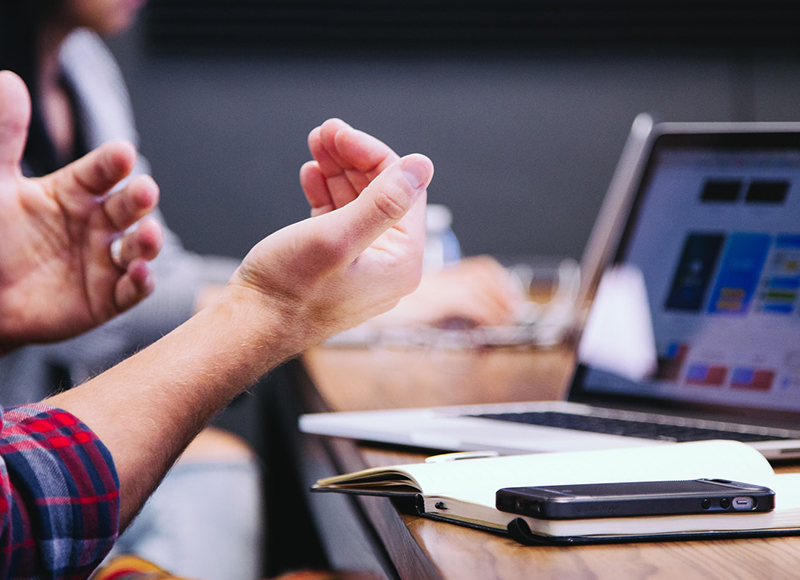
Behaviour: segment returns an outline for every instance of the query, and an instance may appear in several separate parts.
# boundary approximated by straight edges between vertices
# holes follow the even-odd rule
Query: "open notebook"
[[[583,261],[586,272],[611,272],[602,278],[582,338],[568,401],[306,415],[300,421],[301,431],[446,450],[494,449],[506,453],[577,450],[711,439],[738,439],[756,447],[769,458],[800,458],[800,169],[800,124],[657,124],[641,116],[635,122]]]
[[[775,474],[766,459],[745,444],[729,441],[706,441],[677,445],[596,451],[526,455],[447,461],[445,455],[440,461],[375,468],[319,480],[313,490],[414,498],[419,515],[477,528],[509,533],[520,541],[569,544],[650,539],[680,539],[795,534],[800,533],[800,474]],[[704,477],[756,482],[775,491],[775,510],[763,512],[725,510],[686,515],[675,515],[549,520],[517,515],[495,509],[495,492],[505,487],[599,482],[689,480]]]

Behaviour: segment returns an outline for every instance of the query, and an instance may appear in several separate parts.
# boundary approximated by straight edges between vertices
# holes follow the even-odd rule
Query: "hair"
[[[31,95],[32,103],[32,116],[28,139],[24,155],[25,161],[33,172],[40,175],[51,172],[58,168],[55,147],[46,130],[41,107],[40,90],[38,82],[37,36],[47,20],[54,17],[64,0],[1,0],[0,5],[0,70],[11,70],[20,76],[26,84]]]

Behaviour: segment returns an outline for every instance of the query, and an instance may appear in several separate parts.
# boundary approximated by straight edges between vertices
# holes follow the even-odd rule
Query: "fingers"
[[[308,146],[311,153],[314,158],[318,163],[323,173],[327,177],[331,177],[342,173],[345,168],[329,149],[335,149],[335,139],[329,137],[330,132],[349,127],[346,123],[337,119],[327,120],[323,125],[329,125],[326,135],[327,147],[323,140],[322,126],[316,127],[309,133],[308,140]]]
[[[509,272],[498,262],[489,256],[477,256],[463,259],[455,268],[453,275],[477,290],[480,289],[484,297],[484,302],[492,307],[498,315],[494,324],[509,323],[517,309],[524,301],[524,297],[520,289]]]
[[[363,132],[354,129],[339,119],[330,119],[309,134],[309,148],[317,163],[326,183],[326,193],[335,207],[341,207],[354,200],[363,189],[382,171],[399,158],[392,149],[377,139]]]
[[[119,231],[123,231],[154,210],[158,204],[159,198],[159,188],[153,179],[146,175],[141,175],[132,180],[126,187],[110,196],[105,200],[103,205],[106,215],[111,222]]]
[[[464,317],[474,320],[478,325],[487,326],[493,326],[510,324],[513,320],[514,309],[510,300],[504,291],[498,292],[492,287],[482,287],[466,294],[464,305]],[[474,282],[480,285],[480,280]]]
[[[19,175],[21,161],[25,147],[31,112],[31,104],[29,95],[24,83],[17,75],[9,71],[1,71],[0,76],[0,177]]]
[[[309,161],[302,166],[300,172],[300,178],[301,186],[311,207],[311,216],[313,217],[331,211],[336,208],[328,189],[324,174],[316,161]]]
[[[117,282],[114,294],[115,304],[119,312],[125,311],[132,307],[154,291],[155,283],[150,264],[146,260],[139,258],[129,264],[126,271]]]
[[[330,229],[332,235],[341,236],[345,231],[350,242],[348,249],[353,259],[372,244],[380,235],[393,226],[398,225],[424,193],[433,176],[433,164],[425,155],[412,154],[394,163],[376,177],[354,202],[329,215],[333,224]],[[413,227],[420,250],[424,242],[424,207],[419,207],[416,212]]]
[[[157,256],[163,244],[164,238],[162,226],[154,219],[148,218],[143,220],[135,230],[127,233],[119,239],[119,257],[113,260],[118,268],[123,271],[114,288],[114,297],[115,305],[119,312],[128,310],[153,292],[155,284],[152,268],[149,262]]]
[[[495,308],[491,302],[487,302],[484,297],[476,293],[466,292],[464,296],[458,297],[452,297],[447,309],[439,314],[430,324],[445,327],[457,322],[460,327],[493,326],[508,324],[508,318],[507,314]]]
[[[461,326],[492,326],[511,324],[518,301],[510,275],[498,262],[487,256],[465,258],[457,264],[426,276],[416,292],[407,300],[404,310],[399,312],[412,323],[448,326],[456,322]]]
[[[142,221],[135,230],[126,233],[112,243],[111,255],[112,260],[120,270],[127,270],[130,265],[140,258],[149,261],[155,259],[163,246],[164,238],[162,227],[155,219],[149,218]]]
[[[327,121],[321,126],[313,130],[309,136],[309,148],[318,165],[324,179],[326,193],[335,208],[341,207],[354,200],[366,184],[361,182],[359,189],[349,180],[347,170],[352,167],[349,160],[342,158],[336,150],[336,134],[340,131],[352,130],[348,125],[337,119]]]
[[[398,158],[397,154],[389,147],[381,141],[366,133],[353,128],[340,119],[329,119],[311,133],[309,137],[309,147],[320,165],[324,173],[328,176],[339,174],[344,170],[354,169],[364,173],[372,173],[371,177],[375,176]]]
[[[103,145],[45,179],[51,181],[53,190],[68,198],[72,196],[83,196],[87,193],[95,195],[103,195],[109,191],[131,172],[136,162],[136,150],[132,145],[126,142],[111,142]]]
[[[373,136],[348,126],[333,131],[327,123],[321,127],[323,142],[332,151],[334,156],[342,165],[346,169],[354,169],[366,175],[371,179],[400,157],[388,146]]]

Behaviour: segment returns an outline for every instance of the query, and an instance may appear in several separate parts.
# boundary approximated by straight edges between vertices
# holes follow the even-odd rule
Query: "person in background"
[[[21,76],[31,91],[33,106],[30,134],[23,161],[24,174],[31,176],[49,173],[107,141],[121,138],[138,146],[138,137],[125,83],[112,56],[98,35],[115,34],[128,28],[146,0],[5,0],[0,6],[0,69],[12,70]],[[48,392],[42,387],[60,379],[62,387],[81,382],[141,347],[149,344],[189,317],[222,287],[238,264],[238,259],[198,255],[185,250],[178,237],[165,226],[165,245],[153,268],[159,283],[153,295],[135,310],[86,336],[63,345],[21,352],[0,367],[0,377],[20,378],[14,392],[4,391],[4,402],[40,399]],[[450,268],[441,275],[427,276],[419,291],[404,299],[392,315],[381,319],[386,324],[435,324],[455,317],[487,325],[510,323],[520,299],[506,272],[493,258],[465,258],[461,266]],[[132,175],[148,174],[150,170],[146,159],[140,156]],[[165,225],[163,215],[154,214]]]
[[[317,217],[286,227],[259,242],[248,254],[217,298],[175,331],[90,381],[37,403],[0,410],[0,578],[85,578],[92,572],[180,454],[214,414],[271,368],[331,335],[389,309],[418,284],[421,276],[426,190],[434,171],[429,158],[416,154],[400,158],[386,145],[336,119],[312,131],[309,144],[315,160],[305,165],[301,183]],[[0,73],[0,200],[8,211],[4,216],[4,243],[14,251],[0,251],[0,341],[5,351],[82,332],[136,303],[152,289],[148,260],[156,255],[162,241],[159,226],[145,224],[135,232],[124,233],[128,226],[151,211],[158,194],[152,180],[138,179],[110,196],[107,191],[131,170],[134,154],[130,145],[112,143],[44,179],[23,178],[20,167],[30,109],[24,84],[10,71]],[[343,195],[349,200],[321,209],[315,200]]]
[[[33,105],[30,132],[22,163],[23,172],[30,177],[51,172],[111,139],[123,139],[138,145],[138,138],[125,84],[111,54],[97,35],[114,34],[128,27],[144,3],[140,0],[5,0],[0,6],[0,68],[15,70],[30,88]],[[206,579],[248,580],[257,576],[261,525],[260,473],[257,459],[245,443],[229,433],[207,428],[192,444],[137,521],[120,541],[120,549],[141,555],[178,574],[190,576],[202,571]],[[20,348],[0,361],[0,403],[8,405],[40,400],[50,393],[83,382],[172,330],[214,297],[237,267],[239,260],[194,254],[184,249],[178,237],[167,228],[161,215],[156,213],[166,235],[162,251],[153,265],[157,288],[146,301],[122,316],[86,334],[61,343]],[[460,266],[439,275],[426,277],[419,290],[404,299],[392,313],[376,319],[375,324],[434,324],[448,319],[469,320],[476,324],[504,324],[510,322],[519,299],[505,271],[490,258],[465,259]],[[140,155],[131,175],[149,174],[148,162]],[[216,509],[196,510],[197,497]]]
[[[114,59],[97,34],[114,34],[127,28],[145,2],[141,0],[7,0],[0,5],[0,68],[16,71],[31,89],[33,107],[30,135],[22,165],[25,175],[44,175],[111,139],[124,139],[139,144],[126,87]],[[13,377],[14,390],[4,390],[3,402],[22,402],[42,398],[54,383],[63,387],[80,382],[161,336],[187,318],[223,285],[238,264],[238,259],[197,255],[185,250],[176,235],[165,227],[165,246],[153,267],[159,283],[155,293],[137,309],[86,336],[61,345],[19,351],[0,366],[0,380]],[[438,275],[426,276],[419,290],[403,300],[391,314],[380,319],[379,324],[434,324],[454,318],[468,320],[480,325],[508,324],[520,299],[505,270],[494,260],[485,256],[464,259],[461,264]],[[140,156],[132,174],[149,174],[147,160]],[[155,215],[164,224],[163,215]]]
[[[16,71],[30,88],[32,105],[30,130],[21,165],[24,175],[35,176],[51,172],[110,140],[119,139],[139,144],[125,85],[116,64],[94,30],[107,34],[126,27],[137,12],[140,2],[81,0],[11,0],[0,5],[0,68]],[[193,575],[203,571],[208,579],[250,580],[259,577],[262,521],[260,467],[256,456],[242,440],[217,428],[206,429],[187,450],[185,456],[118,545],[118,550],[138,554],[181,574]],[[21,348],[0,359],[0,404],[7,405],[39,401],[52,393],[83,382],[169,332],[190,317],[212,295],[225,284],[239,263],[235,259],[197,255],[185,250],[177,236],[168,229],[158,209],[153,214],[164,230],[163,249],[152,265],[156,287],[149,300],[112,321],[69,341]],[[130,175],[149,175],[148,161],[139,155]],[[199,501],[209,507],[203,511],[196,508]]]

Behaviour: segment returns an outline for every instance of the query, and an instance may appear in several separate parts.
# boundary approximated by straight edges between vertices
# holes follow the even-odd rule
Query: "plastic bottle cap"
[[[452,223],[452,212],[447,206],[439,204],[428,204],[426,211],[426,233],[437,233],[448,229]]]

